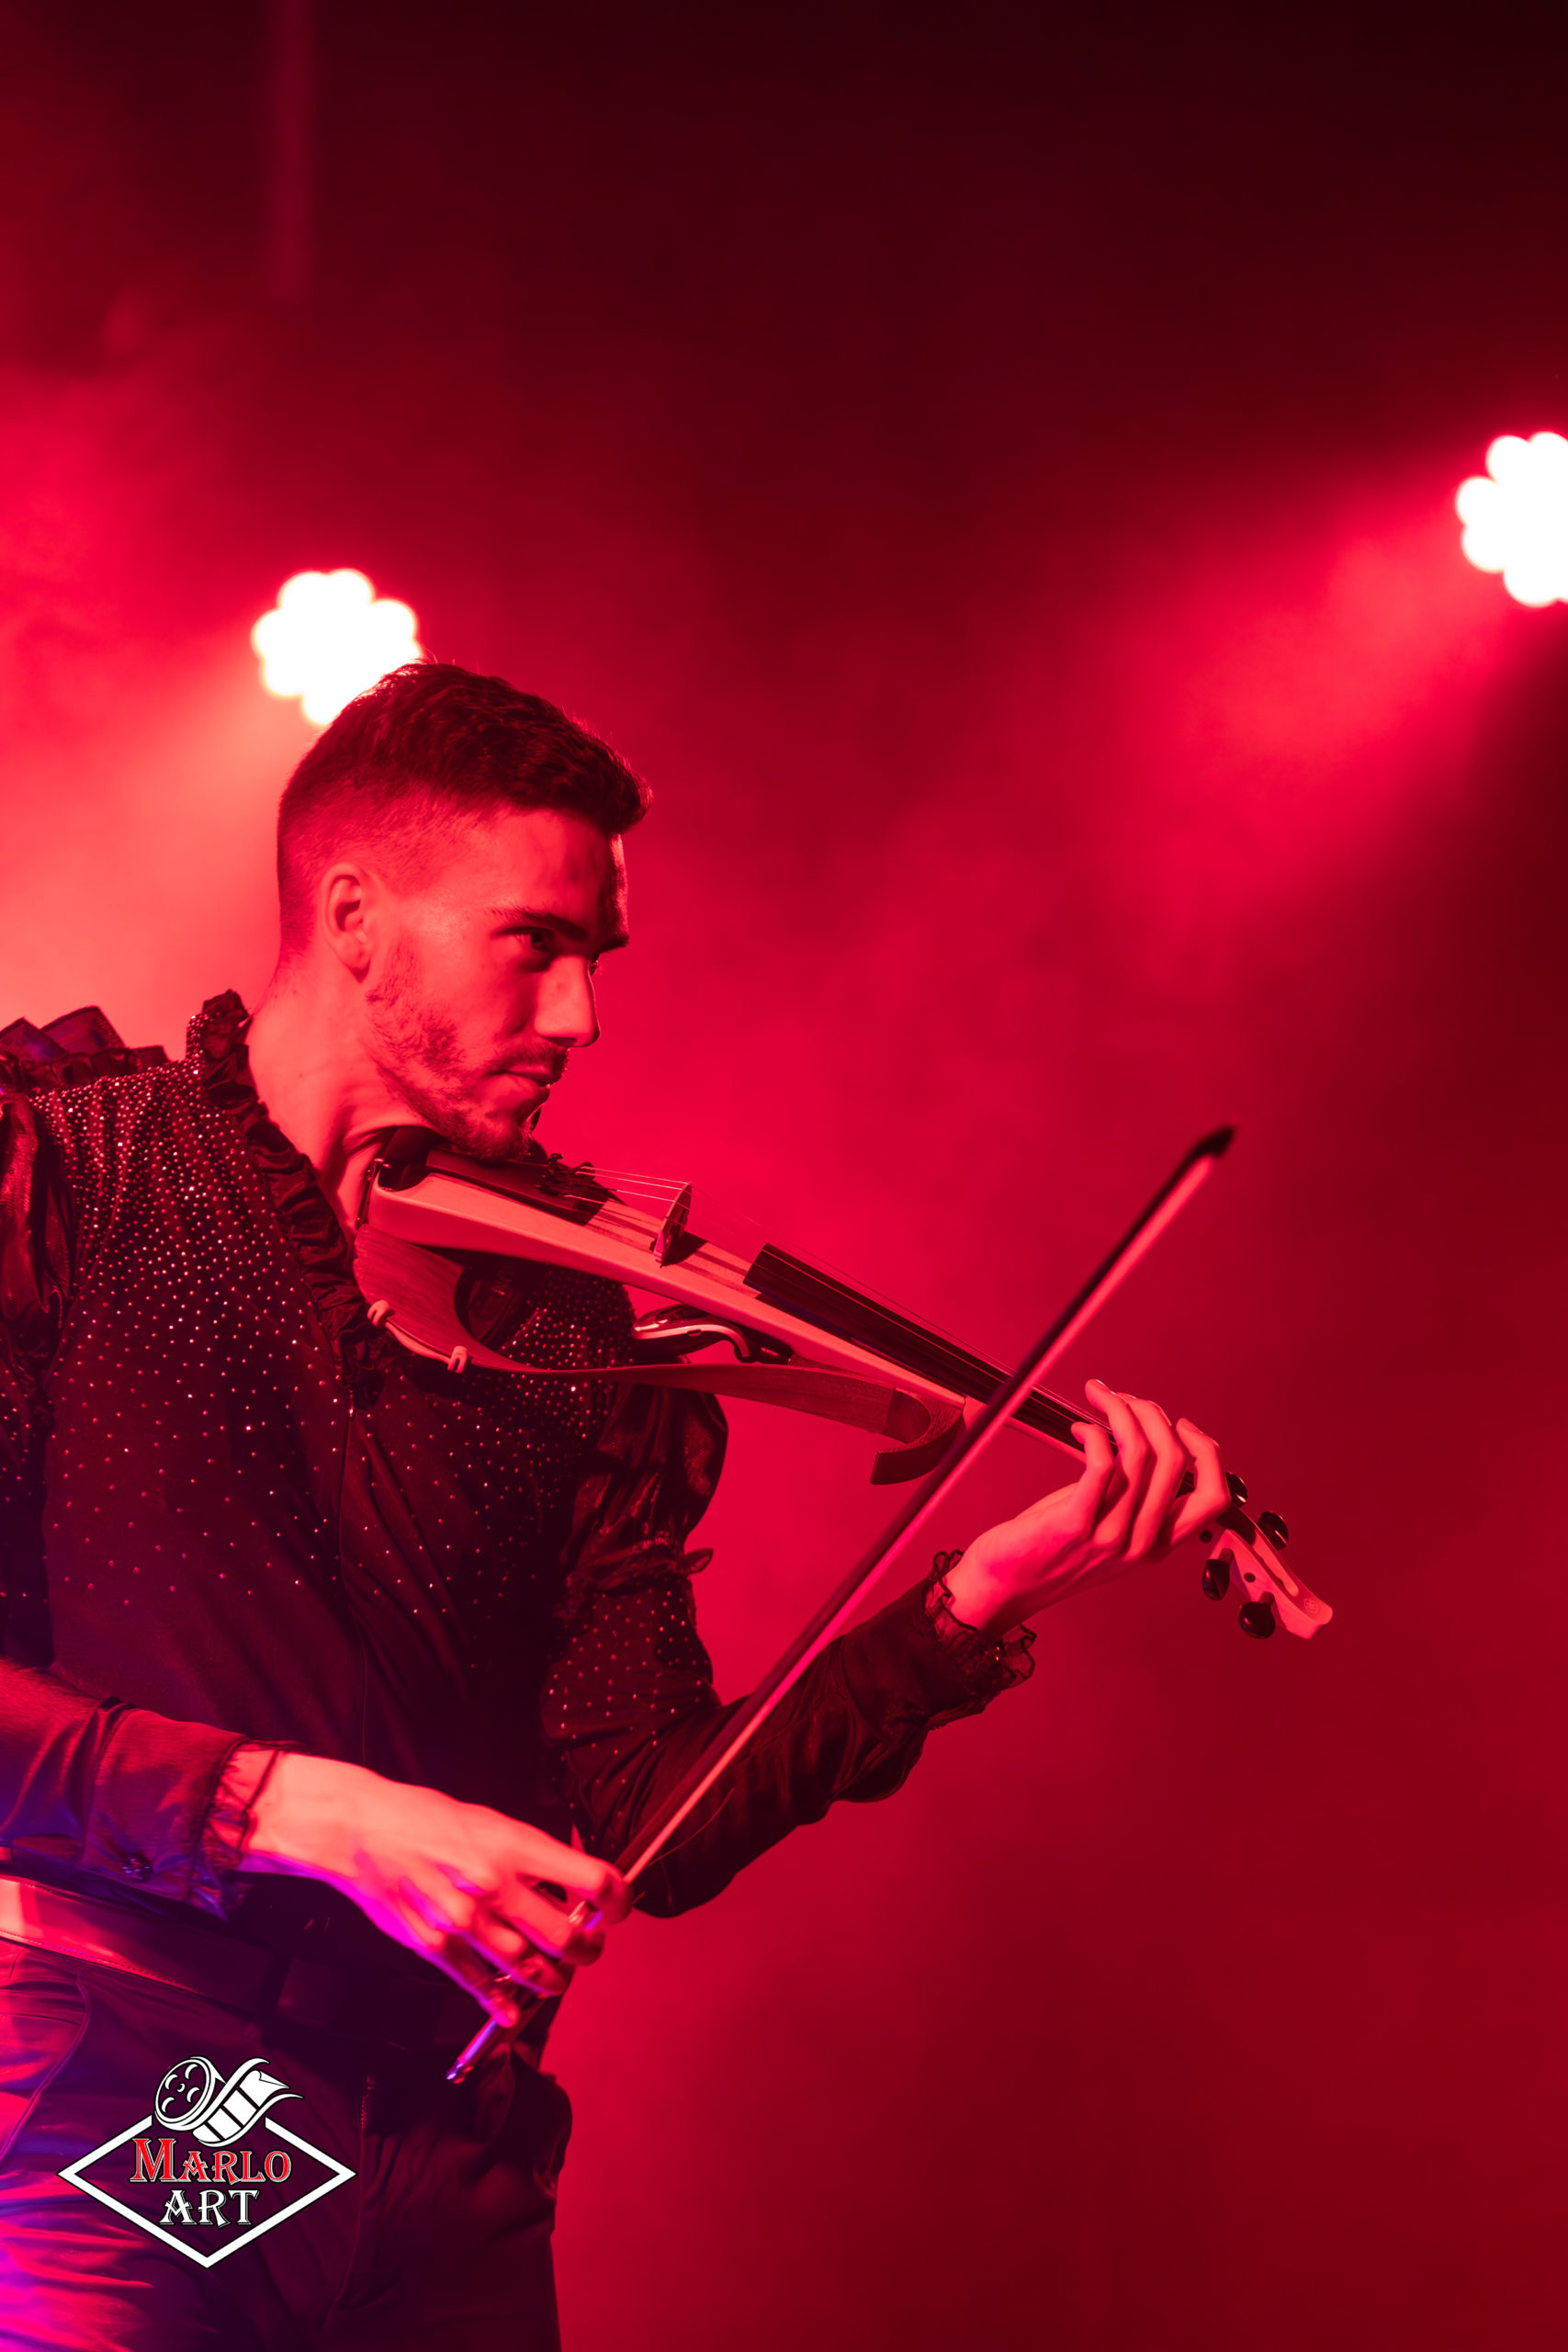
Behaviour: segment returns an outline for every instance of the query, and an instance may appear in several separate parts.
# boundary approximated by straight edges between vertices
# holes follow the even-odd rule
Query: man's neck
[[[363,1050],[355,1003],[329,1001],[330,989],[314,984],[309,972],[276,974],[252,1021],[246,1040],[253,1082],[272,1120],[311,1163],[346,1229],[352,1231],[377,1136],[389,1126],[409,1124],[413,1115]]]

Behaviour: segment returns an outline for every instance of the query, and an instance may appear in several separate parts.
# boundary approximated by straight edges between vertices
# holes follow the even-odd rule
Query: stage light
[[[305,717],[319,725],[328,724],[349,701],[391,670],[421,656],[415,614],[401,601],[376,596],[369,578],[352,568],[327,572],[307,571],[292,576],[279,590],[276,605],[258,621],[251,634],[266,690],[282,698],[299,698]]]
[[[1456,494],[1455,505],[1464,527],[1461,541],[1464,554],[1479,570],[1501,573],[1506,589],[1519,603],[1537,607],[1568,599],[1568,439],[1554,432],[1541,430],[1528,439],[1507,434],[1494,441],[1486,453],[1487,474],[1466,479]]]

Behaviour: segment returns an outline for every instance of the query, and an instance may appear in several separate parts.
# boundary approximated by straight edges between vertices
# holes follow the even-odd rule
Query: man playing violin
[[[0,1541],[6,1606],[0,1743],[0,2346],[447,2346],[454,2352],[557,2343],[548,2236],[570,2110],[539,2059],[554,1997],[604,1952],[634,1894],[602,1855],[622,1851],[723,1717],[692,1609],[690,1539],[720,1473],[725,1425],[711,1397],[594,1380],[629,1348],[626,1293],[592,1274],[513,1262],[490,1345],[562,1381],[423,1359],[374,1323],[354,1280],[351,1238],[387,1131],[416,1124],[479,1159],[521,1160],[549,1091],[598,1035],[593,974],[628,938],[624,845],[648,795],[617,756],[546,702],[446,664],[398,671],[342,713],[299,765],[279,812],[281,960],[256,1012],[220,996],[193,1023],[185,1061],[101,1076],[23,1053],[0,1061]],[[821,1654],[707,1807],[636,1885],[637,1905],[669,1915],[705,1900],[793,1826],[898,1787],[931,1731],[1026,1677],[1031,1618],[1173,1547],[1229,1502],[1217,1447],[1193,1425],[1094,1382],[1080,1476],[996,1528]],[[237,2219],[230,2188],[171,2189],[158,2234],[62,2176],[208,2065],[223,2084],[256,2061],[302,2140],[352,2177],[213,2259]],[[446,2071],[486,2013],[505,2028],[465,2081]]]

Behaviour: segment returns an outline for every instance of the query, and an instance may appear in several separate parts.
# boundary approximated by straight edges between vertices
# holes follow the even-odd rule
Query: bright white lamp
[[[307,571],[290,577],[278,593],[276,605],[257,622],[251,634],[266,690],[280,697],[299,699],[306,718],[326,726],[349,701],[391,670],[421,656],[415,614],[401,601],[376,596],[370,579],[356,570],[340,569],[331,572]]]
[[[1470,561],[1483,571],[1501,573],[1506,589],[1520,603],[1536,607],[1568,599],[1568,439],[1554,432],[1541,430],[1527,439],[1509,434],[1494,440],[1486,454],[1487,474],[1466,479],[1456,494],[1456,508],[1463,525],[1461,548]]]

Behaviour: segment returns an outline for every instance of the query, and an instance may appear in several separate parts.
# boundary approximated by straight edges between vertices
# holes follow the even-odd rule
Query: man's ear
[[[325,870],[319,885],[318,908],[321,929],[331,950],[355,978],[364,979],[372,959],[378,893],[376,877],[365,867],[350,860],[338,860]]]

